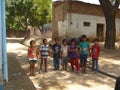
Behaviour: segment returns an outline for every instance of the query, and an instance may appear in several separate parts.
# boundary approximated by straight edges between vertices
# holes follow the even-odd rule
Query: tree
[[[116,29],[115,18],[120,2],[119,4],[119,0],[99,0],[99,1],[101,5],[101,7],[103,11],[105,17],[106,23],[106,33],[105,44],[105,48],[108,49],[115,49],[116,35]]]
[[[51,22],[52,5],[52,1],[50,0],[44,1],[46,0],[16,0],[18,1],[14,0],[6,0],[6,15],[7,29],[15,29],[15,30],[17,29],[26,30],[28,29],[28,25],[35,27],[37,27],[41,30],[42,30],[41,26],[42,28],[44,24],[47,23]]]

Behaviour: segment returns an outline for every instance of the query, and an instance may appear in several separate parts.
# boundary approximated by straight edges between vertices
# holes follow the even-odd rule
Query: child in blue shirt
[[[59,44],[59,38],[57,36],[55,39],[55,44],[53,46],[53,58],[54,66],[54,70],[59,70],[60,59],[60,55],[61,47]]]

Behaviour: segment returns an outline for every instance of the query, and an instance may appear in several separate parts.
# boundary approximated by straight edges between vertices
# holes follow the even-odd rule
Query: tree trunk
[[[105,48],[108,49],[115,49],[116,33],[116,29],[115,18],[115,14],[110,15],[112,14],[107,14],[106,16],[105,14],[106,24],[106,33],[105,44]]]

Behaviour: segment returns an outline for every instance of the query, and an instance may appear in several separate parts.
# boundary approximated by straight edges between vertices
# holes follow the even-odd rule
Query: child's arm
[[[28,49],[28,52],[27,59],[29,63],[29,59],[30,49]]]
[[[63,50],[61,46],[60,53],[60,57],[62,58],[63,53],[62,52]]]
[[[98,54],[100,54],[100,45],[98,48]]]
[[[39,46],[36,50],[36,55],[38,59],[39,57],[40,51],[39,50]]]
[[[79,52],[77,47],[76,50],[76,51],[79,57]]]
[[[88,45],[88,51],[90,58],[91,56],[91,48],[89,43]]]

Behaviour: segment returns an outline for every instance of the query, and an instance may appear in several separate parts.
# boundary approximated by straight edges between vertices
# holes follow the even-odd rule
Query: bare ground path
[[[115,80],[115,79],[109,77],[99,73],[97,74],[96,74],[89,69],[86,71],[88,71],[87,74],[81,74],[83,73],[77,74],[72,72],[58,71],[53,71],[53,62],[51,58],[49,58],[48,63],[48,72],[46,73],[42,72],[42,74],[38,74],[39,62],[37,63],[35,72],[36,76],[34,77],[30,77],[28,76],[29,72],[29,65],[27,61],[27,47],[24,46],[19,43],[21,41],[18,39],[9,39],[7,45],[8,58],[9,72],[9,83],[5,85],[5,90],[102,90],[100,89],[109,90],[114,90]],[[119,59],[119,52],[114,51],[114,52],[102,50],[101,56],[100,59],[100,69],[105,72],[112,74],[116,76],[119,76],[120,73],[118,71],[120,66]],[[118,58],[115,56],[118,55]],[[114,60],[116,61],[113,61]]]

